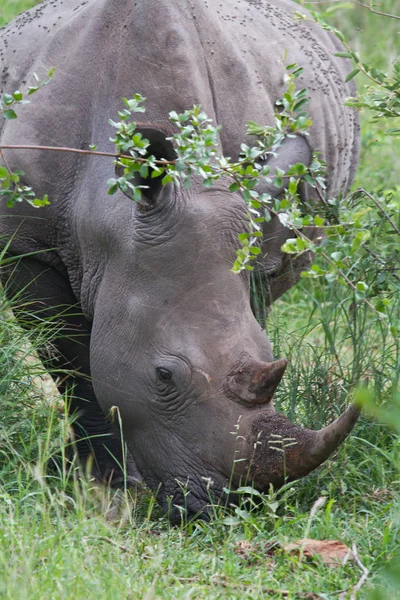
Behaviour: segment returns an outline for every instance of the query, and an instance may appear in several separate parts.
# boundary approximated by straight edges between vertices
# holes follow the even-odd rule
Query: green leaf
[[[16,112],[12,109],[7,109],[2,112],[3,116],[6,120],[12,120],[17,118],[17,116]]]
[[[330,283],[332,283],[337,280],[337,273],[333,271],[325,274],[325,279]]]
[[[297,243],[298,238],[289,238],[281,247],[281,251],[285,253],[292,254],[298,254]]]
[[[305,175],[307,172],[307,166],[302,163],[296,163],[294,167],[295,169],[295,173],[300,176]]]
[[[208,178],[203,180],[203,186],[207,188],[211,188],[213,186],[214,182],[215,181],[211,178]]]
[[[316,215],[315,217],[314,215],[314,225],[319,226],[321,226],[325,223],[324,218],[320,217]]]
[[[132,191],[132,197],[135,202],[139,203],[141,200],[142,196],[142,192],[140,188],[139,187],[135,187]]]
[[[251,135],[262,136],[264,133],[264,129],[266,129],[253,121],[247,121],[246,124],[247,129],[246,134]]]
[[[300,100],[294,105],[293,110],[294,112],[298,112],[300,108],[309,102],[309,98],[305,98]]]
[[[306,249],[307,246],[305,240],[301,238],[297,238],[297,244],[296,242],[297,249],[300,253],[301,252]]]
[[[357,290],[360,292],[366,292],[368,289],[368,285],[363,281],[358,281],[356,285]]]
[[[240,494],[251,495],[253,496],[262,497],[262,494],[257,490],[250,486],[242,486],[244,487],[240,487],[235,490],[235,493]]]
[[[108,192],[109,195],[113,195],[117,192],[119,188],[118,184],[116,184],[114,185],[109,187]]]
[[[167,174],[163,177],[162,181],[162,185],[165,186],[165,185],[174,181],[173,177],[169,174]]]
[[[352,53],[350,52],[338,52],[334,53],[334,57],[335,56],[343,58],[347,58],[352,59],[353,57]]]
[[[355,68],[349,73],[345,79],[345,82],[347,82],[349,81],[357,75],[360,71],[360,69],[359,68]]]
[[[41,207],[45,206],[50,205],[50,203],[47,195],[44,195],[42,199],[35,198],[31,203],[33,206],[37,207]]]
[[[153,169],[151,173],[151,179],[156,178],[162,175],[163,174],[165,169],[162,167],[158,167],[157,165],[157,168]]]
[[[290,194],[294,195],[297,193],[298,181],[294,180],[290,180],[288,188],[288,190]]]
[[[335,29],[332,29],[340,41],[344,42],[344,35],[339,31]]]
[[[148,177],[149,173],[149,169],[147,165],[145,164],[141,164],[139,172],[140,172],[140,176],[145,179]]]

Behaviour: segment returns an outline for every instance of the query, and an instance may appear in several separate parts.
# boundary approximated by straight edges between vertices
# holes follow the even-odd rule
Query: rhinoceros
[[[251,311],[249,272],[232,273],[239,233],[247,230],[246,206],[239,192],[229,193],[229,181],[221,180],[208,190],[195,177],[189,190],[171,182],[163,188],[158,179],[144,180],[143,201],[136,204],[121,191],[111,198],[105,182],[115,176],[115,161],[94,156],[39,150],[6,150],[2,153],[8,168],[25,172],[24,182],[39,195],[47,193],[52,204],[38,210],[24,203],[3,211],[1,222],[2,241],[9,240],[8,255],[18,257],[2,278],[8,294],[28,299],[31,321],[61,315],[50,364],[61,391],[67,395],[80,462],[92,457],[92,477],[116,486],[143,478],[172,520],[210,515],[210,501],[224,500],[227,487],[232,493],[245,483],[263,491],[308,474],[329,457],[355,425],[359,411],[352,404],[336,421],[319,431],[298,427],[274,409],[273,396],[286,368],[286,359],[275,360],[269,339]],[[222,128],[219,135],[219,152],[236,159],[246,135],[246,120],[271,124],[277,99],[284,93],[285,59],[305,68],[298,85],[307,88],[311,97],[308,109],[314,122],[309,135],[288,138],[271,164],[284,169],[298,162],[310,164],[313,150],[320,152],[328,167],[328,193],[331,197],[350,188],[358,158],[358,123],[356,114],[343,103],[354,92],[350,83],[344,83],[350,62],[334,56],[341,47],[335,38],[308,18],[297,20],[293,14],[299,6],[290,0],[49,0],[21,15],[0,32],[1,86],[6,93],[29,86],[34,72],[40,76],[54,65],[57,70],[52,82],[29,104],[18,108],[18,119],[2,123],[1,145],[22,144],[86,149],[94,142],[101,151],[114,151],[110,122],[123,107],[122,98],[137,92],[147,98],[147,111],[138,127],[151,142],[150,151],[158,158],[173,158],[176,150],[168,138],[175,132],[168,118],[169,111],[181,112],[197,103]],[[293,234],[274,217],[264,225],[261,253],[255,266],[269,305],[291,287],[308,262],[306,255],[291,263],[280,247]],[[126,465],[118,420],[109,418],[112,407],[118,408],[127,450]],[[283,189],[269,188],[276,197]]]

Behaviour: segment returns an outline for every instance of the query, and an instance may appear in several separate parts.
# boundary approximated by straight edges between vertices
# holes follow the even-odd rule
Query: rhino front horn
[[[253,446],[249,449],[253,456],[249,475],[258,489],[267,489],[271,484],[275,487],[279,487],[287,481],[295,480],[308,474],[322,464],[341,444],[353,428],[360,414],[360,409],[352,403],[341,416],[328,426],[320,430],[312,430],[296,426],[281,414],[264,414],[252,421],[252,434]]]
[[[252,359],[248,359],[237,366],[229,373],[226,379],[226,387],[229,394],[244,402],[259,405],[269,403],[272,399],[276,389],[282,379],[288,363],[287,359],[282,359],[268,363],[257,361]]]
[[[319,466],[336,450],[352,430],[359,417],[361,410],[355,404],[351,404],[339,418],[325,428],[315,432],[314,440],[310,450],[310,459]]]

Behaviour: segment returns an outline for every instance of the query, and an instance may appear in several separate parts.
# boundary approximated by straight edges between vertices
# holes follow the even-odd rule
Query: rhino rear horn
[[[256,405],[266,404],[270,402],[285,372],[288,362],[285,358],[271,362],[262,362],[251,359],[241,364],[232,370],[228,375],[226,381],[226,387],[230,394],[244,402]]]

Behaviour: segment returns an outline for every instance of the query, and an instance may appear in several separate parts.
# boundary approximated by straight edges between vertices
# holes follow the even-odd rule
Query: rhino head
[[[105,413],[116,405],[121,415],[124,437],[139,471],[173,521],[179,520],[182,515],[208,517],[210,499],[224,498],[223,487],[232,490],[245,483],[262,491],[306,475],[327,459],[349,433],[358,417],[358,410],[351,405],[334,423],[318,432],[296,426],[274,410],[273,395],[284,374],[287,360],[274,360],[269,339],[255,318],[251,309],[249,276],[246,271],[238,275],[231,272],[238,245],[237,235],[247,229],[246,207],[240,196],[230,193],[223,182],[208,190],[195,180],[189,191],[172,184],[161,187],[157,180],[147,181],[142,204],[136,204],[121,194],[119,201],[129,212],[108,250],[108,263],[94,302],[94,316],[91,337],[91,367],[94,389]],[[273,243],[270,235],[263,246],[264,271],[268,271],[277,258],[271,250]],[[290,164],[302,160],[297,148],[295,157],[287,158]],[[156,148],[159,155],[168,157],[168,148]]]

